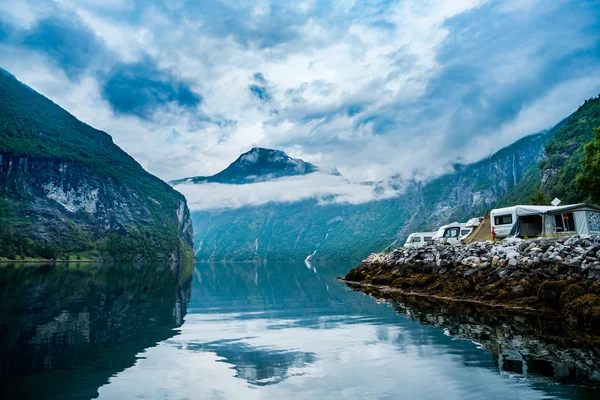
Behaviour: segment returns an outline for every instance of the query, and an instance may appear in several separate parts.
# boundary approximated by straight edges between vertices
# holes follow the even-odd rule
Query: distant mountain
[[[12,75],[0,68],[0,258],[70,258],[117,260],[177,260],[192,258],[193,235],[189,211],[184,197],[167,184],[144,170],[135,160],[113,143],[110,136],[83,123],[51,101],[20,82]]]
[[[403,240],[410,232],[420,230],[432,230],[453,220],[464,220],[469,217],[482,215],[521,181],[528,170],[542,159],[544,146],[552,137],[554,131],[545,131],[524,138],[477,163],[466,165],[456,165],[453,172],[426,182],[408,182],[395,179],[383,182],[365,182],[375,193],[383,188],[397,190],[397,197],[360,204],[323,204],[313,199],[287,203],[272,203],[253,207],[249,206],[231,210],[193,211],[192,216],[195,232],[195,250],[197,258],[203,260],[302,260],[311,254],[313,259],[329,259],[355,260],[365,257],[371,252],[383,250],[390,243]]]
[[[234,184],[243,184],[266,181],[277,178],[289,176],[304,175],[316,172],[320,169],[312,164],[299,159],[291,158],[284,151],[262,148],[253,148],[240,156],[224,170],[212,176],[200,176],[192,177],[171,181],[170,184],[175,185],[186,183],[211,183]],[[338,170],[333,170],[329,173],[339,175]]]

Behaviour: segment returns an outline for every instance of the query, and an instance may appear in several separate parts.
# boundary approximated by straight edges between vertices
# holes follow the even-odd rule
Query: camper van
[[[542,217],[543,213],[553,208],[552,206],[532,206],[516,206],[497,209],[493,209],[490,214],[491,229],[496,238],[505,238],[509,236],[517,220],[522,217],[521,223],[524,229],[524,235],[532,237],[541,235]],[[533,229],[533,225],[539,226]]]
[[[473,226],[465,226],[468,224],[456,222],[442,226],[438,230],[434,236],[433,241],[437,243],[446,244],[456,244],[460,242],[461,238],[468,236],[474,228]]]
[[[522,205],[491,210],[490,216],[491,228],[496,238],[519,237],[531,237],[555,235],[582,234],[597,233],[600,229],[600,207],[586,204],[576,204],[561,206],[544,206]]]
[[[435,232],[417,232],[410,234],[406,241],[404,245],[405,248],[419,248],[432,243]]]

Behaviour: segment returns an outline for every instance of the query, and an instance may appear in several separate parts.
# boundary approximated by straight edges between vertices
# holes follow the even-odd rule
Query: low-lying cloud
[[[183,183],[174,187],[186,197],[189,208],[193,211],[232,209],[248,206],[260,206],[269,203],[290,203],[304,200],[315,199],[319,205],[336,204],[358,204],[390,198],[397,196],[401,191],[384,182],[378,184],[354,183],[340,176],[336,176],[321,172],[311,173],[313,174],[280,178],[268,181],[241,185],[210,183],[199,184]]]

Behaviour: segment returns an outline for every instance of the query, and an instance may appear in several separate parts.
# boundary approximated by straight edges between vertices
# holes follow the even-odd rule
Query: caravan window
[[[431,236],[426,236],[425,238],[424,236],[424,241],[427,242],[431,242],[433,240]]]
[[[413,238],[413,243],[420,243],[421,241],[421,237],[419,237],[417,236]]]
[[[449,238],[458,237],[460,229],[458,228],[450,228],[445,230],[444,236],[445,238]]]
[[[557,232],[575,232],[575,225],[573,213],[562,213],[554,216],[556,228]]]
[[[513,223],[511,214],[507,214],[509,215],[505,215],[495,216],[494,219],[494,224],[497,225],[504,225],[511,224]]]
[[[469,229],[465,229],[467,230],[461,230],[461,235],[463,236],[468,234],[472,231]]]

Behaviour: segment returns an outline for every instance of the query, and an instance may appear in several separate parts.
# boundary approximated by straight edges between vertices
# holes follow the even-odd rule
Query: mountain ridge
[[[202,183],[243,184],[262,182],[278,178],[291,176],[306,175],[319,171],[324,172],[324,169],[320,168],[309,162],[288,156],[285,152],[275,149],[271,149],[255,147],[250,150],[242,154],[226,168],[216,174],[209,176],[201,176],[189,177],[170,181],[169,183],[173,186],[185,183],[191,183],[198,184]],[[335,168],[330,173],[334,175],[341,175]]]

